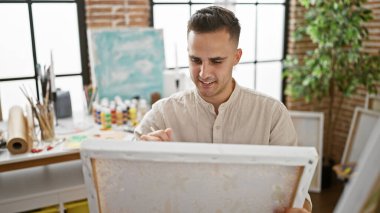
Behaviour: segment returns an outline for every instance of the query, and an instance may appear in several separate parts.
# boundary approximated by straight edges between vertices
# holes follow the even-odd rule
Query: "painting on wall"
[[[217,212],[222,209],[226,212],[272,212],[276,210],[283,212],[284,208],[293,207],[302,207],[314,172],[318,161],[317,153],[314,147],[296,147],[230,144],[185,143],[173,142],[167,143],[145,142],[118,140],[112,141],[90,140],[81,145],[81,155],[86,187],[89,199],[90,212]]]
[[[88,35],[89,41],[90,58],[92,74],[98,91],[99,99],[104,97],[112,99],[117,95],[124,99],[130,99],[136,96],[143,98],[149,101],[152,93],[163,93],[163,72],[165,68],[165,61],[163,37],[163,33],[161,29],[145,28],[130,28],[126,29],[111,29],[91,30]]]

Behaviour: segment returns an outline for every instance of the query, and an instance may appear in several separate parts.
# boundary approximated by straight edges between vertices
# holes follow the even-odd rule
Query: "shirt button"
[[[216,128],[218,131],[221,127],[220,126],[216,126]]]

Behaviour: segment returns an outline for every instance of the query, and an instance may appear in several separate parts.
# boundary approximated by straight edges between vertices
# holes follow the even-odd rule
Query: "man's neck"
[[[236,84],[234,79],[232,79],[232,89],[231,87],[229,94],[228,92],[228,96],[227,96],[221,100],[217,101],[213,102],[215,101],[205,101],[213,105],[215,113],[216,113],[217,116],[218,114],[220,105],[228,101],[235,88],[235,84]]]

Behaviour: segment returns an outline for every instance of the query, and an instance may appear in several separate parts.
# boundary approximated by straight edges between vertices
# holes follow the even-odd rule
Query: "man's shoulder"
[[[259,103],[278,104],[282,105],[284,104],[280,101],[264,93],[248,88],[244,87],[240,87],[240,91],[241,97],[244,100],[252,101],[256,103],[256,104]]]

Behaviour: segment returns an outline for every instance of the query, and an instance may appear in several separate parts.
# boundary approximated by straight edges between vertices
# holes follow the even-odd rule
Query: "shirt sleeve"
[[[135,139],[138,141],[142,134],[143,135],[147,134],[152,131],[151,128],[152,127],[157,130],[162,129],[166,129],[164,120],[162,112],[161,113],[160,108],[162,108],[162,103],[163,102],[159,101],[154,104],[153,103],[152,109],[148,111],[135,129],[134,132]]]
[[[289,113],[286,107],[281,103],[274,105],[271,129],[269,145],[274,145],[293,146],[297,146],[298,142],[297,141],[297,135],[292,121]]]

